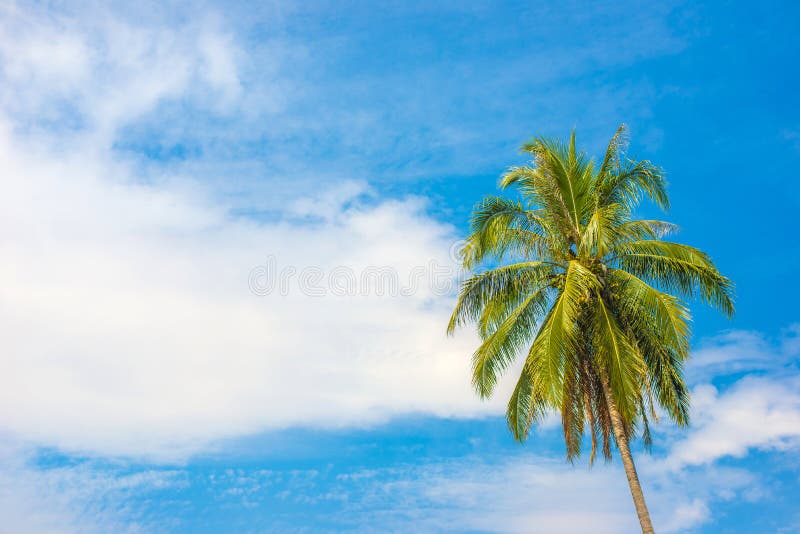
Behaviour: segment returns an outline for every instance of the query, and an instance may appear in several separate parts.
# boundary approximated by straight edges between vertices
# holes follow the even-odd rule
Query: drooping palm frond
[[[569,352],[564,367],[564,375],[560,410],[563,430],[565,440],[567,460],[572,461],[580,455],[582,441],[586,424],[586,412],[584,390],[582,383],[581,363],[579,352]]]
[[[500,262],[508,255],[531,258],[545,256],[547,247],[551,247],[557,250],[557,245],[553,246],[546,224],[534,211],[527,209],[519,202],[489,195],[474,209],[471,221],[471,232],[459,252],[465,269],[473,269],[479,265],[488,257]]]
[[[486,337],[473,356],[473,384],[481,397],[486,398],[491,394],[496,383],[498,375],[513,361],[526,342],[530,341],[531,335],[537,323],[547,313],[547,287],[543,287],[527,296],[515,309],[511,311],[499,326]]]
[[[619,268],[644,279],[649,280],[665,290],[678,293],[687,298],[699,297],[705,302],[713,305],[730,317],[734,311],[732,294],[733,284],[729,279],[720,274],[708,255],[696,248],[681,244],[654,240],[642,240],[620,244],[611,251],[612,256],[611,263],[616,264]]]
[[[564,277],[563,283],[548,315],[531,346],[525,363],[536,380],[542,383],[543,397],[554,406],[561,406],[562,400],[565,367],[578,348],[578,321],[583,310],[583,305],[597,282],[596,277],[579,262],[574,260],[570,262]]]
[[[613,306],[624,319],[624,323],[635,332],[646,330],[656,332],[665,345],[684,357],[688,356],[690,328],[690,317],[688,309],[677,297],[659,291],[629,272],[614,269],[609,272],[609,280],[613,289]]]
[[[457,326],[480,318],[485,307],[492,305],[498,301],[521,298],[520,296],[547,286],[557,274],[553,265],[540,261],[528,261],[504,266],[489,270],[471,277],[463,282],[458,298],[447,329],[448,333],[452,334]]]
[[[642,356],[632,339],[629,338],[613,311],[598,292],[595,296],[591,317],[591,335],[595,351],[595,358],[598,368],[609,377],[610,386],[618,408],[625,422],[632,422],[636,420],[638,406],[641,395],[639,384],[646,370],[646,366]]]
[[[523,368],[513,392],[509,400],[507,410],[507,422],[514,438],[521,443],[527,439],[531,426],[535,423],[541,421],[551,408],[542,396],[539,387],[528,370]]]

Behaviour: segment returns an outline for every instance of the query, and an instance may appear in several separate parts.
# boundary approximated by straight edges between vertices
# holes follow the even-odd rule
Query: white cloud
[[[702,340],[690,359],[688,374],[697,384],[692,391],[692,425],[684,438],[675,442],[666,463],[672,468],[711,463],[726,456],[743,457],[752,449],[764,450],[797,446],[800,442],[800,383],[797,370],[797,358],[800,353],[798,342],[798,325],[794,324],[784,329],[778,339],[773,340],[758,332],[733,330]],[[734,382],[725,377],[745,375]],[[718,385],[710,383],[713,378]]]
[[[707,381],[713,378],[745,372],[776,370],[791,365],[795,357],[800,354],[800,344],[798,340],[799,325],[792,325],[783,331],[779,340],[774,342],[760,332],[741,330],[730,330],[701,340],[697,349],[693,350],[687,373],[689,379],[695,382]]]
[[[312,522],[322,519],[329,531],[400,532],[413,528],[414,532],[471,531],[506,533],[522,532],[556,534],[591,532],[625,533],[639,531],[624,473],[618,460],[589,469],[581,461],[573,467],[560,458],[538,454],[530,449],[502,456],[492,453],[451,458],[422,459],[409,463],[396,462],[388,466],[338,473],[329,469],[265,469],[251,466],[187,469],[124,468],[114,464],[99,465],[85,461],[73,466],[41,468],[31,464],[20,450],[7,449],[0,456],[0,507],[6,525],[13,525],[17,531],[34,532],[69,531],[91,532],[151,530],[151,524],[163,528],[167,517],[171,517],[177,529],[186,529],[186,517],[145,504],[154,492],[163,491],[172,499],[191,484],[192,491],[202,493],[236,517],[239,508],[302,508]],[[659,532],[686,532],[713,521],[712,511],[719,502],[739,500],[752,501],[766,497],[760,479],[743,469],[711,466],[673,471],[660,469],[658,458],[638,457],[639,471],[655,526]],[[266,530],[286,530],[291,516],[277,514],[263,518]]]
[[[722,393],[709,384],[696,387],[693,396],[695,422],[687,438],[675,444],[667,461],[672,467],[709,463],[726,456],[743,457],[751,448],[762,449],[782,448],[800,445],[800,381],[797,377],[781,378],[746,377]]]
[[[1,363],[2,426],[11,431],[49,444],[114,453],[179,452],[216,438],[300,423],[339,425],[380,420],[394,413],[416,411],[446,415],[473,415],[488,410],[475,399],[469,385],[468,360],[474,341],[468,334],[451,340],[443,336],[451,299],[440,297],[424,283],[412,296],[309,297],[298,292],[298,274],[291,281],[291,294],[257,297],[248,290],[249,271],[273,255],[278,268],[315,266],[328,275],[336,266],[349,266],[357,275],[372,265],[393,267],[403,285],[416,266],[449,265],[448,251],[454,238],[452,229],[425,216],[419,199],[357,202],[342,210],[323,209],[326,218],[316,221],[255,222],[233,217],[198,194],[162,183],[158,188],[137,184],[124,165],[100,162],[79,154],[58,159],[47,153],[30,153],[7,135],[0,139],[0,164],[3,168],[2,230],[3,276],[15,283],[3,286],[0,319],[5,350]]]
[[[241,88],[237,70],[238,49],[229,36],[212,17],[196,17],[192,23],[174,23],[168,19],[166,10],[158,9],[166,18],[158,23],[124,21],[110,12],[108,6],[95,5],[91,17],[83,12],[2,6],[0,13],[4,23],[0,29],[0,61],[2,65],[3,83],[0,95],[4,114],[12,116],[21,125],[41,124],[45,127],[34,131],[40,136],[49,136],[54,128],[57,143],[64,144],[62,125],[69,124],[83,132],[83,140],[94,148],[107,149],[115,140],[119,128],[149,112],[165,100],[200,98],[208,109],[222,110],[240,94]]]
[[[419,412],[447,416],[498,412],[497,404],[480,404],[469,387],[468,362],[474,339],[467,334],[452,341],[443,335],[451,302],[425,283],[408,296],[377,295],[316,298],[298,292],[296,273],[288,295],[255,296],[247,286],[251,269],[273,256],[279,268],[319,268],[327,275],[338,266],[350,267],[358,275],[371,266],[392,268],[403,285],[418,267],[449,266],[454,230],[426,216],[422,199],[379,200],[360,182],[318,187],[314,198],[294,200],[267,222],[237,217],[201,183],[188,177],[164,174],[143,175],[133,162],[120,161],[110,149],[118,132],[171,98],[192,98],[198,79],[232,97],[239,91],[234,44],[219,31],[201,26],[136,27],[101,14],[87,29],[71,18],[58,19],[13,13],[20,24],[0,41],[0,56],[7,62],[19,53],[27,60],[10,70],[0,118],[0,180],[5,193],[0,201],[0,250],[5,260],[0,271],[9,283],[0,288],[0,331],[5,345],[0,363],[0,426],[13,435],[47,445],[102,453],[180,457],[221,438],[299,424],[336,425],[377,422],[397,413]],[[37,117],[57,100],[45,76],[60,76],[59,68],[74,74],[70,102],[87,123],[74,132],[18,131],[17,126]],[[48,42],[74,59],[64,65],[40,50]],[[22,103],[23,115],[16,113],[15,103]]]
[[[52,534],[68,532],[99,533],[108,532],[141,532],[152,531],[151,519],[137,516],[129,502],[131,498],[146,495],[149,491],[183,487],[186,483],[181,472],[174,470],[138,470],[130,472],[89,463],[44,468],[34,465],[34,456],[18,443],[3,439],[0,445],[0,532],[23,532],[31,534]]]
[[[281,491],[284,499],[292,503],[313,503],[321,488],[341,501],[335,512],[326,511],[327,523],[346,530],[403,532],[413,525],[414,532],[472,532],[565,534],[590,532],[627,533],[640,531],[625,476],[618,460],[588,468],[583,464],[570,465],[562,459],[537,454],[529,450],[525,453],[510,453],[503,457],[485,454],[359,471],[338,475],[336,483],[328,487],[324,474],[308,472],[306,477],[294,477],[298,482],[278,488],[266,485],[257,474],[238,476],[244,483],[236,486],[238,494],[246,495],[251,502],[258,503],[271,491]],[[757,480],[744,470],[710,467],[677,473],[659,470],[652,459],[641,456],[639,466],[647,500],[657,532],[687,532],[713,520],[712,509],[717,502],[742,498],[749,489],[758,486]]]
[[[485,465],[477,461],[475,465],[463,464],[433,476],[423,476],[420,485],[424,486],[422,493],[435,510],[445,511],[431,514],[443,525],[450,525],[451,529],[515,533],[576,533],[590,531],[600,533],[634,532],[637,524],[622,473],[604,466],[598,466],[591,471],[582,466],[573,468],[562,462],[540,457],[504,462],[500,465]]]
[[[414,468],[414,473],[403,473],[387,491],[393,501],[411,502],[408,508],[397,511],[387,501],[385,513],[401,524],[410,517],[423,526],[422,531],[480,531],[506,533],[530,533],[639,532],[639,527],[626,478],[617,455],[610,464],[599,463],[588,469],[583,461],[571,466],[562,459],[536,454],[518,454],[487,462],[485,458],[467,457],[454,461]],[[687,532],[714,521],[713,509],[721,502],[741,500],[755,502],[768,495],[759,476],[744,469],[711,465],[672,470],[664,469],[664,457],[639,454],[636,459],[638,472],[652,518],[657,532]],[[422,520],[415,517],[414,511],[421,511]]]
[[[216,88],[222,90],[227,99],[235,99],[241,91],[241,84],[234,55],[236,48],[230,36],[224,36],[217,33],[208,33],[200,40],[200,48],[204,56],[206,67],[203,71],[203,76]]]

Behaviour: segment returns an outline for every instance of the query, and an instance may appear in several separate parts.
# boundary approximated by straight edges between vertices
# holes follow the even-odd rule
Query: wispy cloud
[[[0,443],[0,531],[36,534],[74,532],[98,533],[105,532],[149,532],[157,525],[162,529],[169,525],[169,518],[159,517],[151,510],[144,514],[133,504],[135,499],[146,498],[159,492],[178,490],[186,485],[184,474],[175,470],[130,469],[120,465],[106,464],[84,461],[53,466],[37,465],[37,457],[22,443],[4,438]]]
[[[687,374],[690,380],[696,382],[707,381],[713,378],[719,379],[744,372],[789,371],[796,369],[800,348],[799,338],[800,325],[792,325],[784,330],[778,340],[772,340],[760,332],[741,330],[732,330],[701,340],[699,345],[693,352]]]

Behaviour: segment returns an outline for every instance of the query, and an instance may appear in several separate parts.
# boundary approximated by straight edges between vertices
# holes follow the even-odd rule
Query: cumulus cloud
[[[796,376],[792,378],[744,378],[723,392],[711,385],[698,386],[693,390],[694,410],[696,414],[695,426],[686,438],[677,442],[673,447],[668,462],[674,466],[709,463],[726,456],[743,457],[751,448],[762,449],[773,449],[800,445],[800,382]]]
[[[486,410],[470,392],[467,356],[474,341],[467,335],[449,341],[443,334],[451,301],[423,278],[434,267],[453,266],[448,254],[454,238],[453,229],[426,216],[423,203],[416,199],[361,201],[339,210],[321,209],[324,218],[259,222],[237,218],[185,188],[153,187],[136,183],[123,165],[107,165],[79,154],[62,158],[26,151],[7,134],[0,139],[0,161],[3,167],[2,231],[3,275],[15,282],[2,288],[3,381],[2,426],[22,435],[65,446],[128,453],[186,446],[218,437],[301,423],[339,424],[379,420],[397,412],[421,411],[441,415],[472,415]],[[374,267],[388,270],[407,289],[418,267],[424,270],[420,284],[406,295],[375,290],[316,298],[301,288],[303,270],[311,266],[324,277],[343,265],[358,277]],[[288,274],[288,291],[256,296],[248,285],[250,272],[273,257],[276,268]],[[325,277],[314,281],[316,289],[327,290]]]
[[[320,185],[313,197],[295,199],[265,220],[239,216],[200,181],[176,174],[143,175],[135,162],[119,158],[112,148],[117,133],[170,98],[190,98],[199,85],[230,95],[238,92],[235,45],[220,31],[200,25],[145,29],[102,17],[87,29],[70,19],[33,18],[15,14],[22,24],[3,33],[0,54],[9,67],[0,123],[0,162],[4,194],[0,202],[2,275],[13,282],[1,288],[0,319],[4,349],[0,367],[0,425],[12,434],[47,445],[112,454],[147,454],[177,458],[221,438],[299,424],[332,425],[373,423],[398,413],[419,412],[447,416],[497,412],[497,405],[477,402],[469,387],[468,356],[474,341],[468,334],[451,341],[443,336],[451,300],[446,290],[427,283],[434,269],[450,272],[454,229],[427,216],[425,201],[418,198],[380,199],[359,181],[345,181],[336,186]],[[67,68],[72,92],[67,99],[85,123],[75,131],[41,132],[19,127],[61,98],[44,81],[50,76],[60,77]],[[286,279],[287,291],[253,292],[250,273],[269,259]],[[353,293],[330,294],[330,275],[345,266],[358,282],[368,273],[371,277]],[[50,55],[47,46],[69,55],[69,65]]]
[[[695,384],[692,393],[693,423],[686,436],[675,442],[667,462],[672,468],[709,463],[726,456],[743,457],[752,449],[767,450],[797,446],[800,441],[800,383],[798,377],[798,357],[800,353],[797,324],[784,328],[777,340],[757,332],[733,330],[701,340],[699,348],[693,352],[688,371]]]

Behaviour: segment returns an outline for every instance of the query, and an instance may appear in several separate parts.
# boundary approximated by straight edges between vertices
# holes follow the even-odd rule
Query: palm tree
[[[635,161],[624,156],[625,128],[622,124],[613,137],[599,166],[576,148],[574,130],[568,144],[553,139],[535,138],[521,149],[532,156],[532,165],[511,168],[500,180],[501,189],[515,187],[520,194],[517,200],[488,195],[474,210],[471,220],[471,232],[460,252],[464,269],[477,273],[463,282],[447,333],[465,323],[476,322],[482,342],[473,355],[473,384],[481,398],[490,397],[500,375],[524,350],[527,354],[507,409],[507,422],[516,441],[525,441],[531,427],[552,411],[560,411],[568,461],[579,456],[586,428],[591,438],[590,465],[594,461],[599,445],[606,460],[611,459],[611,434],[619,450],[643,533],[654,532],[629,447],[630,441],[639,435],[648,449],[651,443],[649,420],[656,420],[656,403],[677,425],[688,425],[689,394],[681,372],[689,350],[689,311],[683,299],[698,298],[733,316],[732,281],[721,275],[707,254],[689,246],[662,239],[677,228],[664,221],[634,219],[634,210],[645,196],[665,211],[669,206],[663,171],[648,161]]]

